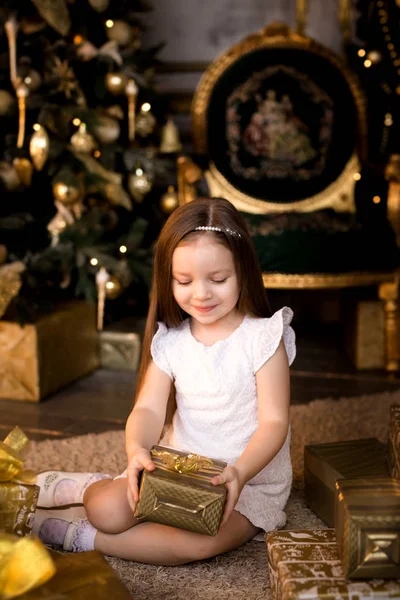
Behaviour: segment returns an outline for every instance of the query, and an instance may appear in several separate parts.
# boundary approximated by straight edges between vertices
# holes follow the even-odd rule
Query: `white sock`
[[[76,504],[83,503],[83,495],[88,486],[103,479],[111,478],[110,475],[99,473],[85,473],[53,472],[50,471],[41,473],[37,476],[37,484],[40,488],[38,506],[42,506],[46,507],[53,506],[61,506],[69,504]]]

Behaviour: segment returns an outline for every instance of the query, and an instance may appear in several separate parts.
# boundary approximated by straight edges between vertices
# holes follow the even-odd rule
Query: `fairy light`
[[[95,150],[93,153],[93,155],[95,158],[99,158],[101,156],[101,152],[99,150]]]
[[[360,173],[356,173],[353,175],[353,179],[356,181],[359,181],[361,179],[361,175]]]
[[[114,21],[110,19],[108,19],[105,24],[107,28],[112,28],[114,25]]]
[[[119,249],[119,250],[121,254],[125,254],[127,251],[127,247],[125,245],[121,245]]]
[[[142,104],[141,109],[142,112],[149,112],[151,108],[151,104],[147,102],[146,102]]]
[[[78,34],[74,36],[73,41],[74,44],[77,45],[81,44],[83,41],[83,37],[80,35]]]
[[[374,204],[379,204],[381,202],[381,198],[378,196],[374,196],[373,199],[372,198]]]
[[[366,51],[363,49],[359,49],[358,52],[358,56],[360,57],[364,57],[366,55]]]
[[[79,126],[81,124],[81,120],[78,118],[74,118],[72,122],[74,124],[72,125]]]
[[[372,63],[371,60],[367,59],[364,62],[364,67],[368,68],[371,67]]]
[[[36,122],[33,126],[33,128],[35,131],[39,131],[41,129],[41,125],[37,123]]]
[[[32,78],[30,76],[26,76],[24,80],[24,82],[28,85],[32,83]]]
[[[98,259],[94,257],[95,258],[91,258],[90,263],[93,266],[97,266],[98,264]]]
[[[137,168],[135,172],[135,174],[139,176],[143,175],[143,170],[141,168]]]
[[[115,286],[115,283],[112,281],[108,281],[105,286],[107,290],[114,290]]]

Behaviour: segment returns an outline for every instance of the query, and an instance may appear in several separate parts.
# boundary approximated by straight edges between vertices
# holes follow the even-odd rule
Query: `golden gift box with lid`
[[[227,493],[226,485],[212,485],[211,479],[222,472],[226,466],[225,462],[160,446],[154,446],[151,450],[151,456],[156,468],[152,471],[142,471],[139,493],[139,501],[136,507],[135,514],[136,518],[163,524],[195,532],[213,536],[217,533],[221,521]]]
[[[339,554],[345,575],[350,578],[383,578],[391,579],[400,577],[400,484],[397,480],[390,478],[365,478],[361,479],[338,480],[336,484],[335,527]]]
[[[28,439],[19,427],[15,427],[0,445],[0,532],[22,536],[31,532],[34,516],[39,494],[39,487],[35,485],[36,475],[31,471],[23,470],[24,461],[23,456],[28,444]]]
[[[390,477],[387,461],[387,446],[373,437],[364,439],[308,445],[304,449],[304,477],[306,504],[330,527],[334,527],[335,513],[335,484],[338,479],[352,479],[366,477]]]
[[[379,599],[383,600],[400,599],[400,580],[366,579],[353,581],[345,577],[339,557],[335,529],[316,530],[275,531],[267,534],[267,543],[271,593],[271,600],[370,600]]]

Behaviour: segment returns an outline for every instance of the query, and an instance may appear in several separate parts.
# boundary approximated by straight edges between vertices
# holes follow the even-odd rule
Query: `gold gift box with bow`
[[[136,507],[135,514],[136,518],[163,524],[195,532],[213,536],[217,534],[221,520],[225,503],[227,490],[225,485],[212,485],[211,479],[222,472],[226,466],[225,462],[204,457],[194,454],[189,454],[160,446],[154,446],[151,451],[151,457],[156,466],[154,471],[143,471],[141,478],[139,493],[139,501]]]
[[[28,439],[19,427],[15,427],[2,443],[0,441],[0,532],[22,536],[31,532],[34,516],[39,494],[39,487],[35,485],[36,475],[31,471],[23,470],[24,459],[23,454],[27,447]]]

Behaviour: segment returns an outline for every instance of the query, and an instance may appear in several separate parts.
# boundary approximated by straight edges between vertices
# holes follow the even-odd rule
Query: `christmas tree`
[[[140,0],[6,0],[0,9],[1,20],[4,25],[0,33],[0,118],[2,133],[0,144],[0,263],[7,263],[1,268],[0,318],[5,310],[20,321],[33,320],[40,311],[48,310],[54,301],[73,296],[96,299],[96,278],[106,284],[106,298],[121,298],[117,313],[123,316],[123,305],[141,311],[146,309],[153,243],[168,211],[174,209],[174,202],[160,203],[160,198],[175,178],[174,156],[160,153],[160,134],[167,120],[167,108],[154,89],[154,76],[159,46],[144,51],[141,44],[142,16],[150,8]],[[173,153],[180,148],[166,148]]]

